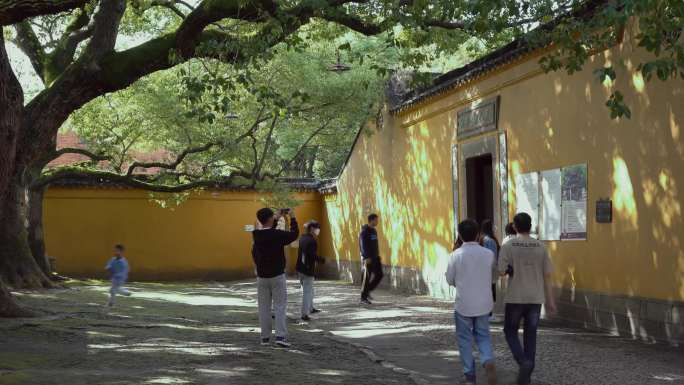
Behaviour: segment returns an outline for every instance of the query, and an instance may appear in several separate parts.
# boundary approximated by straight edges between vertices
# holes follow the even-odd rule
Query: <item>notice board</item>
[[[561,192],[561,168],[556,169],[541,171],[541,192],[542,200],[541,207],[540,236],[541,240],[561,240],[561,221],[562,215]]]
[[[539,214],[540,209],[539,184],[539,172],[530,172],[532,173],[519,174],[516,178],[516,211],[528,213],[532,219],[532,225],[531,234],[538,234]]]
[[[587,200],[588,196],[587,181],[587,164],[581,164],[562,168],[562,203],[561,240],[586,240],[587,236]]]

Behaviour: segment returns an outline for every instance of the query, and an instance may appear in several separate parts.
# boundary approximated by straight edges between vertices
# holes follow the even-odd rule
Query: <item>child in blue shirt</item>
[[[113,306],[116,294],[120,294],[126,296],[130,296],[131,292],[122,287],[128,279],[129,267],[128,263],[124,255],[125,247],[120,244],[114,245],[114,256],[109,261],[106,266],[106,270],[110,273],[112,284],[110,290],[110,298],[107,306]]]

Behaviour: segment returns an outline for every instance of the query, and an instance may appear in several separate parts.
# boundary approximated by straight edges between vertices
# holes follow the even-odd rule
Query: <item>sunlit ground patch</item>
[[[415,315],[411,312],[406,310],[382,310],[373,309],[369,310],[365,310],[354,312],[351,316],[352,319],[360,320],[369,319],[381,319],[394,318],[405,317]]]
[[[168,377],[158,377],[160,378],[155,378],[147,381],[144,383],[149,384],[186,384],[191,383],[191,381],[180,378]]]
[[[152,300],[172,302],[189,305],[202,306],[223,306],[246,307],[256,308],[256,304],[254,301],[241,298],[220,296],[194,295],[180,294],[174,294],[159,292],[149,292],[151,291],[139,292],[137,291],[133,293],[133,298],[140,298]]]
[[[244,350],[244,348],[238,347],[231,344],[226,344],[165,339],[153,339],[145,342],[132,344],[89,344],[88,347],[89,352],[96,353],[100,351],[111,350],[119,352],[142,353],[169,353],[188,354],[202,356],[212,356],[221,355],[228,352],[235,352]]]
[[[663,381],[670,382],[682,380],[684,379],[684,376],[675,374],[667,373],[669,374],[665,374],[655,375],[652,378]]]
[[[209,369],[207,368],[195,369],[196,372],[206,376],[213,377],[243,377],[254,371],[254,368],[244,367],[235,367],[237,368],[225,369]]]
[[[93,331],[86,331],[87,335],[93,337],[113,338],[123,338],[123,336],[118,334],[113,334],[101,332]]]
[[[326,295],[316,296],[315,300],[316,304],[333,304],[347,302],[351,298],[357,299],[358,295],[357,291],[352,294],[340,294]]]
[[[446,358],[452,357],[456,357],[460,356],[459,352],[456,350],[440,350],[436,351],[433,351],[432,353],[438,356]]]
[[[378,322],[376,323],[368,322],[370,323],[362,323],[355,326],[345,327],[331,331],[332,334],[348,338],[365,338],[378,336],[417,332],[423,332],[431,330],[451,330],[453,326],[445,324],[443,325],[428,325],[413,323],[400,323],[392,322],[391,324]]]
[[[322,369],[316,369],[318,370],[313,370],[309,373],[314,374],[328,376],[350,376],[354,374],[352,373],[344,370]]]
[[[404,309],[410,310],[417,313],[434,314],[449,314],[453,313],[453,311],[449,309],[440,308],[436,307],[420,306],[410,306],[412,307],[407,307]]]

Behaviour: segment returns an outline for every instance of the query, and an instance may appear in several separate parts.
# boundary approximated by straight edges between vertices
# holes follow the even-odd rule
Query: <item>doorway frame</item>
[[[493,176],[492,180],[493,196],[493,219],[499,239],[503,239],[505,225],[509,222],[508,201],[508,157],[506,132],[498,129],[499,106],[500,98],[498,97],[479,101],[457,112],[457,115],[472,110],[483,103],[492,104],[494,112],[492,120],[487,127],[486,131],[480,131],[473,135],[459,135],[458,126],[454,131],[454,141],[451,147],[452,151],[452,176],[454,235],[454,241],[458,235],[457,226],[460,220],[467,217],[467,196],[466,159],[489,154],[492,158]]]

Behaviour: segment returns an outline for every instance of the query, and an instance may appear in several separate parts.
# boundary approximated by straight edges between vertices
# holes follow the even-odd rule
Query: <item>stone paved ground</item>
[[[375,354],[399,367],[412,371],[418,384],[454,384],[461,380],[461,370],[453,328],[452,303],[419,296],[405,296],[387,292],[376,293],[373,307],[361,307],[357,305],[358,293],[342,291],[333,285],[317,283],[320,308],[329,309],[309,325],[327,330],[343,340],[371,347]],[[652,344],[571,327],[558,323],[545,322],[539,331],[536,368],[533,385],[596,385],[605,384],[628,385],[684,385],[684,349],[662,344]],[[502,322],[495,322],[491,327],[500,383],[506,385],[514,383],[517,369],[505,341]],[[483,374],[479,379],[478,383],[485,383]]]
[[[357,288],[338,282],[317,282],[317,306],[325,310],[313,322],[301,323],[297,320],[300,292],[297,281],[289,281],[292,350],[259,346],[255,302],[255,285],[250,282],[190,284],[131,284],[135,296],[121,299],[118,306],[111,310],[104,309],[107,287],[101,282],[71,283],[69,289],[19,294],[23,302],[36,309],[43,309],[45,315],[31,319],[0,320],[0,385],[19,384],[33,385],[52,384],[338,384],[457,384],[460,380],[460,369],[452,329],[451,304],[429,298],[382,292],[376,294],[376,304],[370,307],[359,307]],[[535,384],[563,385],[606,384],[632,385],[684,384],[684,351],[664,345],[653,345],[548,323],[541,331]],[[494,341],[502,384],[510,384],[516,373],[502,335],[500,323],[493,326]]]

